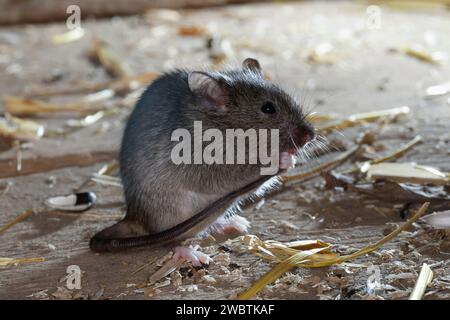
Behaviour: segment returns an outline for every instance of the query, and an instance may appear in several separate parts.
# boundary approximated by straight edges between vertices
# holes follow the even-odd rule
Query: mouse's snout
[[[302,147],[315,138],[315,133],[312,127],[308,125],[303,125],[301,126],[297,126],[293,128],[291,133],[295,143],[298,148]]]

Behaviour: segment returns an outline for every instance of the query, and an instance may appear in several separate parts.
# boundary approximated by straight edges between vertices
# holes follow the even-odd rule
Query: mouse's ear
[[[203,97],[208,100],[214,108],[215,108],[219,111],[226,111],[225,103],[227,96],[227,89],[217,80],[208,74],[203,72],[194,71],[189,73],[188,78],[188,84],[191,91],[196,94]]]
[[[243,61],[242,66],[244,70],[249,70],[257,74],[262,75],[263,75],[263,72],[260,64],[258,61],[258,60],[252,58],[248,58]]]

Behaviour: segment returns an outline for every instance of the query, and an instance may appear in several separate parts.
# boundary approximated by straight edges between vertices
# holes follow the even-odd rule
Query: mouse
[[[230,229],[245,233],[249,224],[248,220],[239,215],[239,199],[255,197],[263,188],[270,188],[277,183],[277,177],[283,172],[294,166],[296,157],[304,146],[314,140],[315,132],[302,109],[292,96],[266,77],[258,60],[247,57],[239,68],[231,68],[221,71],[196,71],[177,69],[162,75],[151,83],[141,95],[129,117],[123,133],[119,157],[120,171],[126,205],[126,214],[123,220],[93,236],[89,247],[95,252],[112,252],[134,247],[151,247],[184,240],[211,229],[222,230]],[[194,135],[194,124],[199,122],[203,131],[212,129],[225,134],[231,129],[277,130],[279,134],[278,150],[279,158],[276,171],[269,174],[261,174],[262,161],[252,163],[173,163],[173,151],[178,142],[173,140],[174,131],[181,128]],[[182,248],[176,255],[186,255],[192,260],[197,258]],[[247,158],[254,149],[245,150]]]

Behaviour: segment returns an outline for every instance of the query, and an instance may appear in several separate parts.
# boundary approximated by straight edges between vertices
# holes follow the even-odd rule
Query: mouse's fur
[[[215,127],[225,133],[225,129],[280,129],[280,151],[293,149],[303,145],[303,135],[312,135],[312,129],[305,120],[301,109],[290,96],[264,77],[258,62],[252,59],[246,59],[243,65],[243,69],[220,72],[189,72],[185,70],[177,70],[163,75],[153,82],[142,95],[129,119],[124,132],[120,154],[120,170],[126,199],[127,213],[123,221],[99,233],[96,238],[109,239],[142,236],[148,234],[156,234],[179,225],[210,205],[236,190],[247,186],[261,177],[259,165],[204,164],[176,165],[171,161],[171,150],[177,142],[171,141],[172,132],[179,128],[185,128],[191,131],[195,121],[202,121],[203,130]],[[261,105],[270,100],[277,109],[275,114],[266,114],[261,111]]]

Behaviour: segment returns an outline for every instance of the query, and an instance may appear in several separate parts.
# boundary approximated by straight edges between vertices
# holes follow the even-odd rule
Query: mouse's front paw
[[[293,155],[288,152],[282,152],[280,153],[279,168],[282,169],[287,169],[295,167],[295,159],[294,155]]]
[[[245,218],[236,214],[232,215],[232,216],[220,218],[212,225],[213,231],[217,232],[221,234],[246,234],[248,229],[251,223]]]
[[[174,254],[172,259],[176,261],[182,262],[187,261],[187,262],[191,262],[193,266],[198,267],[203,265],[203,264],[207,265],[211,262],[213,261],[212,258],[202,252],[197,250],[201,247],[197,245],[195,246],[183,247],[179,246],[174,249]]]

